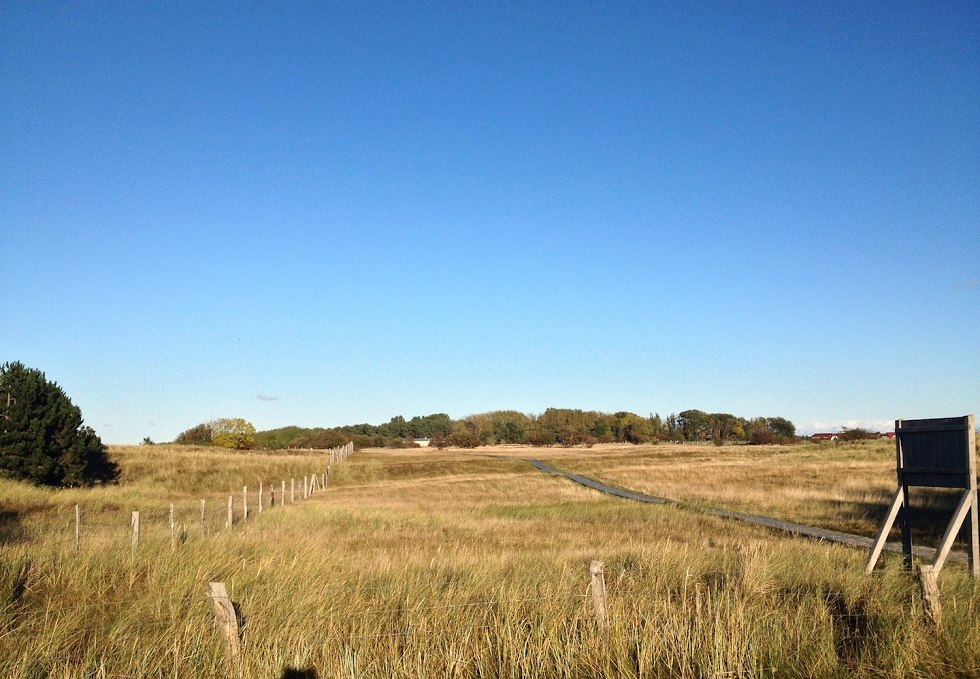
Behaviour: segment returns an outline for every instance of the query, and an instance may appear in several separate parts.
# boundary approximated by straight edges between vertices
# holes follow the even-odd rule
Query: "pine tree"
[[[21,362],[0,365],[0,472],[10,477],[43,485],[76,486],[111,481],[118,477],[118,467],[108,456],[105,446],[91,428],[83,425],[81,412],[56,383],[48,382],[43,372],[25,367]]]

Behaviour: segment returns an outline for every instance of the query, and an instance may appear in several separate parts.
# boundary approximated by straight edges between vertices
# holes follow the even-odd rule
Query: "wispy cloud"
[[[268,402],[276,401],[280,400],[278,396],[272,396],[260,394],[256,397],[261,401]]]
[[[969,289],[976,288],[980,287],[980,278],[975,278],[971,279],[968,279],[960,282],[960,287]]]

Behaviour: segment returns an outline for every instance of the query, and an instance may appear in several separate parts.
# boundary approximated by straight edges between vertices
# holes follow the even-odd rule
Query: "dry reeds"
[[[223,646],[206,598],[208,582],[223,581],[239,609],[242,626],[242,674],[247,677],[573,677],[966,676],[980,667],[979,592],[965,574],[951,567],[940,582],[947,603],[941,631],[926,629],[915,614],[915,585],[891,559],[875,577],[863,576],[863,552],[785,537],[675,507],[657,507],[616,500],[541,473],[519,461],[455,451],[367,451],[335,467],[329,490],[281,511],[266,511],[238,530],[188,535],[186,542],[172,549],[167,532],[147,540],[137,551],[105,549],[92,534],[78,553],[44,537],[53,524],[68,522],[75,502],[107,516],[140,500],[150,513],[200,496],[291,476],[320,464],[315,455],[243,455],[205,450],[136,448],[119,451],[125,477],[119,486],[86,491],[46,491],[2,482],[22,534],[0,547],[0,675],[78,677],[226,676]],[[597,624],[589,587],[589,563],[603,560],[608,598],[609,632]],[[609,451],[603,473],[640,479],[635,460]],[[585,468],[589,451],[554,451]],[[539,455],[542,451],[506,450],[506,455]]]

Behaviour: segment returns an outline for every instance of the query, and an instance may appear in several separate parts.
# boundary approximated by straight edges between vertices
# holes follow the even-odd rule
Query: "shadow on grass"
[[[839,659],[844,663],[853,664],[859,660],[867,643],[874,640],[876,633],[872,619],[868,613],[866,601],[861,598],[851,600],[841,591],[827,591],[824,596],[825,604],[831,616],[834,632],[835,649]]]
[[[0,561],[0,606],[4,606],[16,604],[22,599],[26,591],[29,577],[34,563],[29,558],[18,561]]]
[[[288,667],[283,669],[283,672],[280,679],[318,679],[318,672],[312,667],[306,669],[292,668]]]
[[[937,546],[948,525],[952,518],[963,491],[957,490],[926,488],[912,488],[909,493],[911,498],[910,516],[913,544],[933,547]],[[833,504],[832,513],[843,522],[858,524],[864,523],[876,532],[886,516],[891,498],[886,498],[881,503],[871,502],[862,502],[842,504]],[[961,545],[966,544],[968,537],[968,522],[964,522],[958,535],[956,544]],[[900,521],[896,521],[890,533],[890,540],[900,540]]]
[[[22,522],[19,512],[3,510],[0,510],[0,543],[7,544],[12,544],[28,542],[31,536],[29,531],[25,527]]]

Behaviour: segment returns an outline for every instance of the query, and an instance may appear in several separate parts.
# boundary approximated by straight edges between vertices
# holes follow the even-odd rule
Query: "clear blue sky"
[[[802,431],[860,425],[885,427],[893,419],[980,413],[980,6],[975,2],[708,3],[20,2],[0,2],[0,361],[20,360],[61,384],[105,442],[163,440],[212,417],[246,417],[261,430],[286,425],[329,426],[445,411],[455,418],[499,408],[539,413],[549,406],[665,414],[686,409],[789,417]]]

